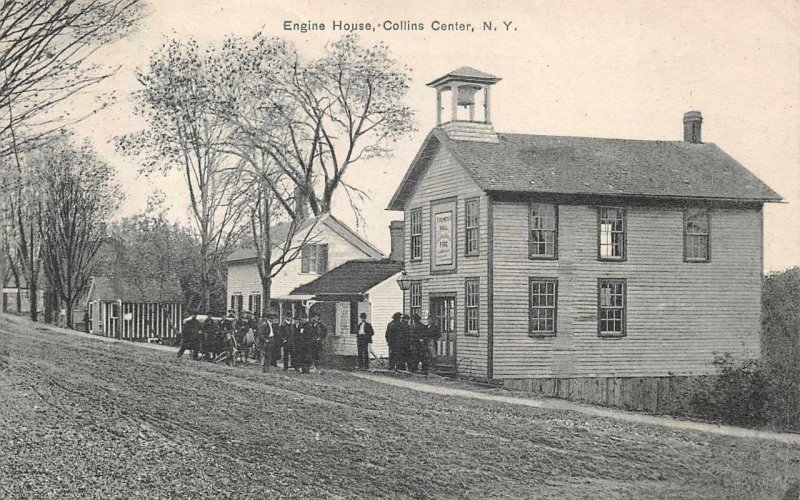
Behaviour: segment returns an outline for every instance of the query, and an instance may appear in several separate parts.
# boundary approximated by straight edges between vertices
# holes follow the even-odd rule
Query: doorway
[[[454,293],[453,295],[431,297],[430,304],[431,317],[437,320],[441,331],[441,337],[437,343],[437,365],[443,365],[456,366],[456,301]]]

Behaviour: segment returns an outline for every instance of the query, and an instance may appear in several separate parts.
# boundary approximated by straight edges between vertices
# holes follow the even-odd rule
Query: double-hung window
[[[624,208],[612,207],[600,207],[598,217],[598,256],[600,260],[625,260],[626,256],[626,233],[627,229],[626,224],[626,211]]]
[[[466,256],[475,256],[479,254],[479,198],[474,198],[465,200],[465,252]]]
[[[695,208],[690,208],[685,211],[684,216],[684,260],[688,262],[705,262],[710,260],[709,241],[710,230],[709,217],[709,212],[707,209]]]
[[[301,253],[301,273],[305,274],[310,273],[322,274],[328,271],[328,244],[306,244],[302,246]]]
[[[598,282],[598,335],[603,336],[626,336],[626,309],[627,305],[626,292],[626,281],[623,279],[600,279]]]
[[[412,261],[417,261],[422,259],[422,208],[410,210],[410,257]]]
[[[421,316],[422,308],[422,281],[412,281],[409,290],[410,312],[412,316],[416,314]]]
[[[556,334],[557,316],[557,280],[553,279],[531,278],[529,284],[529,334],[532,336],[551,336]]]
[[[480,296],[479,279],[467,279],[465,282],[465,330],[467,334],[477,335],[479,332],[479,310]]]
[[[553,259],[557,257],[557,206],[553,204],[547,204],[535,203],[530,205],[529,212],[529,258],[538,258]]]

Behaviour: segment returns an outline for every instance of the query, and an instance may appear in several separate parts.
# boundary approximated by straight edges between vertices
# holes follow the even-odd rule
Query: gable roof
[[[372,258],[380,258],[385,255],[376,247],[348,226],[329,213],[325,213],[319,216],[306,219],[294,233],[297,234],[311,228],[316,224],[323,224],[337,234],[343,238],[356,248]],[[249,247],[235,250],[228,255],[225,263],[238,263],[257,259],[257,252],[255,248]],[[271,229],[273,246],[278,246],[284,243],[289,235],[291,223],[285,222],[277,225]]]
[[[177,280],[167,280],[163,281],[152,278],[132,278],[113,276],[115,277],[93,277],[88,294],[88,300],[114,301],[146,303],[178,303],[183,301],[183,292]]]
[[[438,126],[428,136],[388,206],[388,210],[403,210],[439,147],[444,147],[485,192],[574,194],[768,202],[781,201],[781,197],[753,174],[713,143],[698,144],[681,141],[656,141],[498,133],[499,143],[451,140]]]
[[[402,271],[404,263],[386,259],[375,260],[371,259],[355,259],[347,262],[325,273],[313,281],[293,289],[292,294],[325,295],[360,295],[366,293],[372,288]]]

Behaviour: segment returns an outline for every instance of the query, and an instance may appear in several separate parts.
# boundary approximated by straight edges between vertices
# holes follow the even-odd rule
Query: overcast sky
[[[369,193],[362,233],[388,254],[388,223],[403,214],[384,210],[426,133],[435,125],[435,94],[425,83],[460,66],[470,66],[502,77],[492,95],[492,117],[496,131],[507,132],[663,140],[682,140],[682,113],[691,109],[703,111],[703,141],[716,143],[784,197],[787,203],[765,207],[765,271],[780,270],[800,264],[800,13],[798,1],[753,1],[575,2],[404,1],[352,1],[345,3],[323,1],[153,0],[154,6],[137,33],[99,52],[98,59],[122,65],[120,72],[102,85],[117,90],[119,103],[77,126],[79,134],[90,137],[104,156],[117,167],[127,198],[120,214],[129,215],[143,209],[148,195],[157,187],[167,194],[173,217],[188,222],[186,190],[180,177],[140,179],[135,161],[117,155],[109,141],[114,135],[131,132],[144,125],[133,116],[129,93],[137,87],[133,71],[147,62],[148,55],[168,37],[193,38],[212,42],[231,32],[246,36],[259,30],[291,40],[310,57],[320,53],[325,43],[345,34],[331,30],[333,20],[379,24],[386,20],[424,23],[423,32],[362,32],[364,44],[384,40],[397,58],[412,68],[412,84],[407,101],[417,112],[419,131],[398,144],[393,158],[364,163],[350,173],[349,181]],[[305,33],[282,30],[285,21],[325,22],[327,30]],[[472,23],[475,32],[437,32],[430,29],[433,21]],[[511,21],[511,31],[482,32],[482,21]],[[351,224],[355,222],[345,201],[335,203],[333,214]]]

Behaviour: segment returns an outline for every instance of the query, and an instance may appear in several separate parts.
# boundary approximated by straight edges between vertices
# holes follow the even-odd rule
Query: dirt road
[[[780,498],[793,480],[800,479],[800,446],[737,438],[614,420],[565,410],[544,409],[418,392],[337,373],[307,376],[231,368],[184,360],[176,361],[170,353],[140,349],[122,343],[108,344],[13,324],[0,317],[0,498],[260,498],[264,497],[329,498]]]

